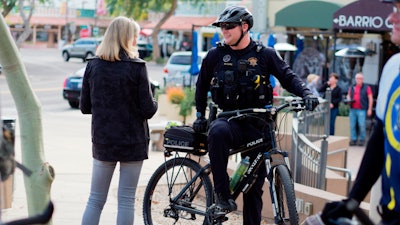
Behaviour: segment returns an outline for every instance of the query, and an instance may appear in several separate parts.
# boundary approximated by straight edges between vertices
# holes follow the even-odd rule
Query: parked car
[[[0,74],[2,74],[2,69],[3,69],[1,64],[0,67]]]
[[[77,40],[73,43],[74,44],[64,46],[62,49],[62,56],[64,60],[68,62],[70,58],[81,58],[84,63],[88,57],[93,57],[95,54],[97,48],[101,42],[103,38],[82,38]]]
[[[65,78],[63,85],[63,98],[67,100],[71,108],[79,108],[80,93],[81,91],[82,85],[82,81],[86,66],[69,75],[67,78]]]
[[[178,85],[189,86],[190,84],[194,85],[197,79],[197,75],[193,76],[192,77],[190,73],[192,52],[190,51],[179,51],[172,53],[163,69],[164,87],[170,85]],[[199,69],[200,69],[202,61],[206,54],[206,52],[199,52],[197,61]]]
[[[139,57],[142,59],[144,59],[147,57],[151,56],[153,49],[153,47],[151,41],[151,37],[150,35],[146,35],[140,34],[137,40],[137,44],[139,53]]]
[[[68,101],[69,104],[71,108],[79,108],[80,95],[82,86],[82,82],[86,66],[69,75],[67,78],[65,78],[63,85],[63,98]],[[150,80],[151,85],[151,89],[153,93],[154,96],[156,89],[159,89],[159,85],[157,81]]]

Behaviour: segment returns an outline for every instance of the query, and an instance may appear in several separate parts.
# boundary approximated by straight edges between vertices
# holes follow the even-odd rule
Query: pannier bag
[[[200,133],[195,132],[192,127],[188,126],[173,126],[166,130],[164,137],[164,146],[167,150],[171,151],[175,151],[186,152],[196,155],[205,155],[207,152],[207,138],[206,134]]]

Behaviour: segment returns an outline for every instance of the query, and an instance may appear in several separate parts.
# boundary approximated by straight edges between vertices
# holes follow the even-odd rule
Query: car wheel
[[[75,109],[79,108],[79,102],[77,101],[69,101],[69,104],[71,108],[77,108]]]
[[[69,53],[65,51],[62,53],[62,54],[64,61],[68,62],[70,58]]]
[[[87,52],[89,53],[86,53],[85,58],[84,57],[83,62],[88,61],[85,59],[93,57],[95,55],[91,52]]]

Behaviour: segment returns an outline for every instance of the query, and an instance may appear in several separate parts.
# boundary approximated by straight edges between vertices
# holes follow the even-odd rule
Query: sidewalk
[[[56,165],[57,161],[53,165],[56,171],[56,176],[52,185],[52,189],[51,197],[55,205],[55,211],[53,217],[53,225],[80,225],[82,216],[89,193],[91,174],[91,158],[88,157],[66,165]],[[135,225],[143,225],[142,208],[142,201],[144,189],[150,177],[156,168],[164,162],[163,152],[158,151],[149,151],[149,160],[145,160],[142,169],[141,174],[135,207]],[[12,208],[8,209],[2,210],[2,221],[4,222],[19,218],[27,217],[27,207],[25,190],[22,172],[18,169],[15,173],[13,199]],[[115,224],[117,209],[118,168],[117,168],[112,181],[107,202],[103,210],[102,217],[100,221],[100,225],[110,225]],[[348,152],[348,168],[353,172],[352,176],[355,178],[365,147],[351,146]],[[53,153],[59,158],[64,158],[63,153],[52,145]],[[149,121],[150,124],[163,122],[157,117]],[[86,169],[73,169],[76,167],[83,167]],[[230,221],[230,225],[235,224],[234,221]],[[87,145],[80,148],[89,148]],[[47,150],[52,148],[47,147]]]

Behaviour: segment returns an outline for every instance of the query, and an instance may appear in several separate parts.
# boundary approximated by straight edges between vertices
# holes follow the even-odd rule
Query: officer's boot
[[[237,210],[237,205],[233,199],[228,197],[224,194],[220,193],[215,193],[216,205],[216,211],[224,212],[225,214]]]

